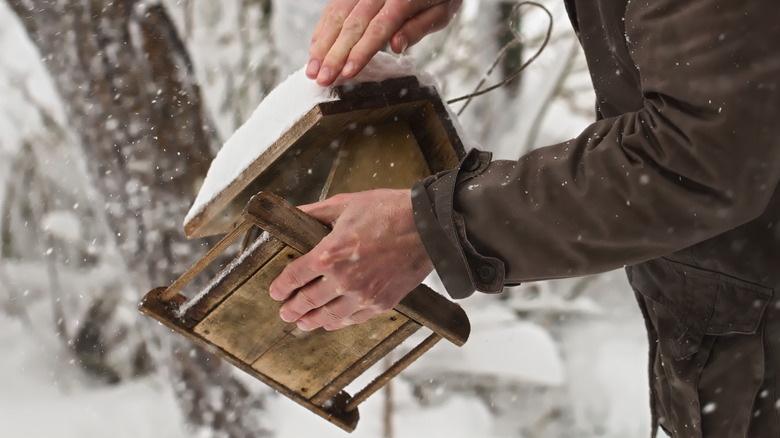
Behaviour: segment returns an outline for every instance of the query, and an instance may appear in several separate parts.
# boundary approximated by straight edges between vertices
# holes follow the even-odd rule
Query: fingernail
[[[269,289],[269,296],[273,299],[277,301],[281,301],[281,298],[279,297],[279,293],[277,288],[272,284],[270,288]]]
[[[311,78],[316,78],[320,68],[320,62],[314,59],[313,59],[309,61],[309,62],[306,69],[306,75],[310,77]]]
[[[402,35],[400,37],[399,35],[399,40],[401,51],[402,52],[406,51],[406,48],[407,50],[409,44],[408,39],[406,36]]]
[[[352,76],[355,70],[355,64],[352,62],[348,62],[345,66],[342,72],[343,76],[348,78]]]
[[[308,321],[303,320],[299,321],[298,321],[297,325],[300,330],[306,331],[310,331],[314,328],[312,324]]]
[[[328,67],[324,67],[319,71],[319,75],[317,77],[317,82],[321,84],[322,85],[327,84],[330,82],[331,76],[331,72],[329,68]]]
[[[296,319],[294,314],[288,310],[284,308],[281,308],[279,314],[281,319],[286,322],[294,322]]]

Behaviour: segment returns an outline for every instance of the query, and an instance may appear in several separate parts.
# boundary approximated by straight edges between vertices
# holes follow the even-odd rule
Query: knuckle
[[[298,291],[297,297],[298,296],[300,300],[300,301],[310,308],[314,308],[318,306],[317,305],[315,301],[311,298],[310,293],[309,293],[304,289]]]
[[[343,26],[343,32],[361,35],[366,27],[366,23],[363,19],[351,16],[345,20]]]
[[[334,323],[342,321],[344,319],[343,316],[335,312],[327,306],[323,306],[322,308],[322,312],[323,316],[327,321],[327,323]]]
[[[326,21],[332,25],[334,24],[339,26],[344,23],[347,18],[347,13],[342,8],[333,7],[328,10],[324,13],[327,15]]]
[[[393,32],[393,27],[389,21],[385,19],[376,19],[369,25],[365,32],[366,36],[367,37],[374,40],[383,40],[388,38]]]
[[[373,307],[375,304],[375,298],[372,296],[365,296],[361,295],[358,299],[358,307],[361,309],[367,309]]]

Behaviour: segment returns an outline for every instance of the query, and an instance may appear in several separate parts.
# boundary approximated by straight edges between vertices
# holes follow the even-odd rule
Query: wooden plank
[[[280,319],[278,312],[282,304],[270,298],[268,291],[271,283],[291,261],[300,256],[299,252],[287,247],[280,252],[208,315],[201,323],[194,327],[194,332],[246,363],[252,363],[272,346],[296,328],[295,324],[287,323]]]
[[[408,320],[405,324],[386,338],[358,361],[336,378],[326,387],[314,396],[310,401],[317,405],[322,405],[330,400],[342,390],[350,383],[376,363],[413,334],[422,326],[413,320]]]
[[[413,133],[406,120],[378,125],[370,125],[356,129],[349,134],[341,145],[332,169],[322,191],[321,200],[340,193],[349,193],[380,188],[408,189],[417,181],[430,175],[430,171]]]
[[[454,168],[465,155],[464,147],[448,114],[441,102],[430,101],[421,106],[415,114],[409,118],[409,124],[432,171],[434,173]]]
[[[358,405],[364,401],[421,356],[436,344],[436,343],[443,338],[434,332],[393,365],[347,402],[346,411],[352,411],[356,409]]]
[[[185,316],[190,320],[201,321],[218,305],[258,271],[284,248],[285,244],[274,237],[270,237],[253,250],[248,248],[249,252],[238,255],[236,260],[241,262],[235,266],[229,266],[225,268],[227,272],[223,271],[219,274],[215,283],[211,284],[208,293],[186,309]]]
[[[406,76],[404,77],[392,78],[377,82],[370,82],[355,84],[342,85],[334,88],[335,94],[342,100],[356,100],[360,101],[374,97],[392,98],[397,96],[402,98],[408,94],[409,90],[420,88],[420,84],[417,76]]]
[[[390,311],[364,323],[329,332],[321,329],[310,332],[300,332],[300,336],[287,335],[252,364],[253,368],[305,397],[314,396],[408,321],[406,317],[394,311]]]
[[[349,397],[347,393],[341,393],[326,407],[316,405],[292,390],[253,368],[236,357],[208,341],[184,326],[182,320],[175,315],[178,305],[186,301],[186,297],[179,295],[175,297],[167,303],[160,299],[160,295],[164,292],[166,288],[158,288],[148,292],[138,309],[146,315],[155,319],[169,328],[191,340],[200,346],[216,353],[238,368],[323,418],[348,432],[353,432],[359,420],[359,413],[355,411],[345,412],[344,408]]]
[[[253,225],[249,221],[242,224],[222,239],[213,247],[199,260],[181,276],[161,295],[161,300],[166,301],[172,299],[204,269],[229,247],[245,232]]]
[[[458,305],[425,285],[421,284],[407,295],[394,309],[427,327],[444,338],[458,346],[462,346],[468,339],[470,332],[470,322],[464,310]]]

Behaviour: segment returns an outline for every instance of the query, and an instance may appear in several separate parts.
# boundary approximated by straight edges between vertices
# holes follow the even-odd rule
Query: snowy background
[[[93,179],[86,178],[89,157],[79,145],[80,139],[43,56],[5,0],[0,3],[0,265],[0,436],[14,438],[43,437],[78,438],[109,437],[159,438],[239,436],[234,432],[203,426],[209,415],[197,427],[188,413],[194,403],[182,388],[181,368],[171,365],[176,355],[198,356],[134,310],[147,283],[136,280],[113,237],[117,232],[101,217],[105,204]],[[642,320],[622,271],[592,277],[524,285],[496,296],[475,296],[461,302],[473,323],[472,338],[460,349],[441,343],[361,407],[361,421],[353,437],[578,437],[646,437],[649,429],[645,337]],[[310,34],[324,2],[320,0],[270,1],[171,0],[164,3],[189,53],[217,144],[233,133],[274,85],[305,64]],[[551,44],[516,85],[475,100],[460,119],[470,142],[494,151],[499,158],[516,158],[531,148],[569,139],[592,119],[593,96],[582,57],[560,1],[546,1],[556,20]],[[418,67],[436,76],[449,99],[469,92],[498,51],[507,9],[502,1],[466,0],[455,24],[411,50]],[[245,436],[302,437],[344,437],[344,432],[250,379],[236,373],[237,382],[248,391],[252,410],[225,413],[229,423],[238,416],[257,416],[257,426]],[[528,58],[538,48],[546,26],[545,14],[528,9],[519,27],[528,40],[521,56]],[[226,409],[211,382],[200,379],[211,411]],[[112,306],[98,337],[89,323],[108,301]],[[143,355],[135,354],[144,340],[150,339]],[[191,199],[182,199],[182,211],[188,210]],[[502,79],[499,71],[490,81]]]

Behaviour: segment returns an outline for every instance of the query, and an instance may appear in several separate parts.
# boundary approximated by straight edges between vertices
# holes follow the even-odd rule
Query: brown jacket
[[[475,291],[499,292],[505,284],[591,274],[626,266],[646,317],[651,343],[653,403],[657,421],[674,437],[780,437],[777,402],[780,394],[780,312],[772,292],[780,289],[780,133],[780,4],[773,0],[566,0],[585,52],[596,91],[600,119],[571,141],[536,150],[516,161],[491,161],[490,154],[472,150],[458,168],[418,182],[412,192],[417,228],[450,295],[460,299]]]

